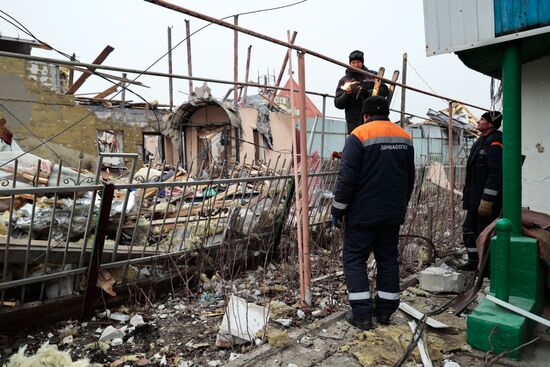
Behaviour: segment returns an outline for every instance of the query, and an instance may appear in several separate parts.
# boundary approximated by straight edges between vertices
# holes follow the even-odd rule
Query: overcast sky
[[[296,44],[347,63],[349,52],[355,49],[364,50],[366,67],[377,70],[381,66],[386,67],[386,77],[402,66],[402,54],[407,51],[410,63],[418,72],[409,67],[407,83],[425,90],[430,90],[426,82],[436,93],[486,107],[490,105],[489,87],[490,79],[465,67],[454,54],[426,57],[422,0],[353,1],[349,0],[308,0],[294,6],[278,10],[239,16],[239,25],[278,39],[286,40],[287,30],[298,31]],[[185,38],[185,19],[189,19],[192,32],[205,25],[204,21],[139,0],[104,0],[84,1],[80,0],[16,1],[0,0],[0,8],[21,22],[40,39],[67,53],[75,53],[80,61],[91,62],[107,44],[116,48],[103,64],[143,70],[167,51],[167,27],[171,25],[173,45]],[[228,80],[233,80],[233,31],[216,25],[211,25],[192,36],[193,75]],[[242,34],[239,39],[239,80],[243,82],[247,49],[252,44],[250,79],[257,82],[257,76],[280,71],[286,48]],[[176,4],[218,18],[251,11],[290,4],[298,0],[233,0],[171,0]],[[333,95],[338,80],[344,73],[344,68],[308,55],[306,59],[306,89]],[[143,76],[139,80],[152,88],[132,87],[148,100],[168,101],[168,79]],[[439,109],[446,107],[447,102],[408,91],[406,111],[424,116],[428,108]],[[187,59],[185,42],[173,54],[174,73],[187,75]],[[90,78],[78,92],[100,92],[109,86],[107,82]],[[188,92],[188,83],[184,80],[174,80],[176,105],[185,102],[188,96],[177,91]],[[30,38],[0,18],[0,30],[3,35]],[[222,98],[230,86],[224,85],[210,85],[216,98]],[[327,115],[343,117],[343,111],[337,110],[330,99],[327,103]],[[164,57],[152,70],[167,72],[168,62]],[[62,58],[51,51],[33,50],[34,55]],[[400,101],[399,88],[391,107],[398,109]],[[312,97],[320,109],[322,101]],[[126,98],[138,102],[138,98],[130,95]],[[294,56],[293,67],[298,66]]]

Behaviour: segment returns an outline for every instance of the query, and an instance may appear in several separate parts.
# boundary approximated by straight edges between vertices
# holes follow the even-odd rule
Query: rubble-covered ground
[[[9,335],[0,336],[0,362],[5,363],[10,356],[26,345],[26,354],[32,355],[45,343],[56,344],[60,350],[69,352],[73,360],[87,358],[92,363],[110,366],[154,366],[158,365],[177,366],[211,366],[220,365],[254,349],[265,342],[280,343],[277,338],[270,340],[271,334],[260,335],[252,342],[227,348],[216,347],[216,338],[229,295],[234,294],[269,309],[271,319],[268,330],[281,330],[282,340],[287,331],[305,326],[337,310],[342,310],[345,293],[343,278],[339,275],[316,281],[313,286],[315,305],[310,309],[302,311],[299,304],[299,291],[288,279],[289,266],[282,264],[277,266],[269,264],[265,269],[261,267],[254,271],[250,271],[234,281],[225,281],[215,274],[212,278],[201,275],[200,292],[193,295],[186,295],[183,291],[145,304],[125,306],[97,313],[93,319],[86,322],[66,321],[29,330],[15,331]]]
[[[14,330],[8,335],[0,335],[0,365],[19,366],[24,364],[9,363],[14,354],[25,348],[19,355],[36,356],[43,352],[46,342],[67,353],[73,361],[80,360],[81,364],[65,364],[69,366],[222,366],[282,366],[286,367],[333,366],[355,367],[392,365],[401,357],[412,337],[408,323],[413,318],[398,310],[389,326],[376,325],[374,330],[363,332],[349,325],[344,319],[344,312],[348,309],[345,282],[341,271],[338,241],[326,241],[331,244],[313,252],[312,306],[308,308],[301,307],[296,264],[267,264],[241,274],[233,279],[223,279],[219,272],[209,276],[201,274],[198,289],[177,291],[173,294],[155,297],[153,292],[129,298],[125,305],[107,310],[99,310],[93,319],[86,322],[64,321],[27,330]],[[450,326],[445,331],[428,329],[424,339],[434,366],[455,366],[451,362],[459,362],[460,366],[484,366],[483,355],[476,355],[466,343],[465,315],[455,316],[450,308],[433,318]],[[237,297],[270,313],[266,328],[242,342],[220,338],[220,325],[232,297]],[[419,271],[428,264],[404,266],[402,301],[422,312],[428,312],[448,302],[456,293],[440,293],[427,291],[416,284],[411,270]],[[422,362],[416,348],[403,366],[417,366]],[[459,255],[445,257],[447,265],[438,266],[444,270],[455,265]],[[471,274],[464,274],[464,284],[471,284]],[[456,272],[448,278],[456,284]],[[483,297],[486,282],[478,296]],[[421,250],[418,257],[424,256]]]

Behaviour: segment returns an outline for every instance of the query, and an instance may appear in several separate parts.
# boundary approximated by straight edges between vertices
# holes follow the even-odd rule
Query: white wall
[[[550,72],[550,55],[546,57],[524,65],[522,69],[522,154],[527,156],[522,169],[523,205],[537,211],[541,211],[550,214]]]

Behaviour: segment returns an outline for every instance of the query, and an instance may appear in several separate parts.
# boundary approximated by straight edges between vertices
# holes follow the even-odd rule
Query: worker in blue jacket
[[[477,128],[481,135],[472,146],[467,160],[465,186],[463,192],[463,209],[467,210],[465,220],[463,224],[463,238],[469,259],[465,264],[458,266],[458,270],[473,271],[478,268],[479,256],[476,244],[477,238],[484,229],[499,216],[502,206],[502,133],[498,130],[502,122],[502,114],[497,111],[490,111],[484,113],[480,119]]]
[[[389,121],[389,107],[386,98],[378,96],[371,96],[363,102],[362,111],[364,124],[355,128],[347,138],[340,163],[332,209],[332,223],[340,228],[345,221],[344,235],[343,264],[351,309],[346,316],[348,322],[364,330],[373,328],[373,315],[379,324],[389,324],[391,315],[397,310],[399,303],[399,280],[398,245],[399,227],[404,221],[408,204],[413,190],[415,174],[414,151],[411,136],[399,126]],[[377,263],[376,296],[372,297],[369,287],[366,262],[372,251]]]

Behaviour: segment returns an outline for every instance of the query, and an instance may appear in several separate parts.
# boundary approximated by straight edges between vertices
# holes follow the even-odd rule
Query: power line
[[[14,115],[6,106],[1,103],[0,102],[0,106],[7,112],[22,126],[28,131],[29,131],[32,136],[42,142],[43,141],[41,138],[34,134],[34,132]],[[52,148],[47,145],[46,144],[46,148],[48,148],[59,160],[63,160],[62,159]]]
[[[42,142],[34,147],[26,151],[1,165],[0,168],[8,164],[43,145],[61,135],[87,118],[93,114],[98,108],[93,110],[88,114],[74,123],[63,129],[58,133]],[[20,30],[24,32],[39,42],[50,47],[55,51],[64,56],[70,59],[71,57],[65,53],[54,48],[47,43],[40,40],[35,36],[22,24],[6,12],[0,10],[4,14],[15,21],[21,28],[10,21],[3,17],[2,18]],[[149,67],[144,70],[147,71],[190,37],[194,35],[203,29],[213,24],[211,21],[209,23],[195,31],[178,43],[149,66]],[[301,1],[278,7],[261,9],[244,13],[242,15],[256,13],[280,9],[296,5],[304,2],[308,0],[301,0]],[[134,94],[146,103],[148,103],[145,99],[135,92],[123,85],[123,88],[108,100],[112,100],[125,89]],[[117,84],[105,77],[96,73],[94,70],[88,70],[91,72],[114,84]],[[160,124],[159,119],[155,111],[153,109],[157,122],[160,132]],[[140,73],[131,81],[133,83],[144,73]],[[231,15],[221,19],[226,19],[239,14]]]
[[[428,88],[435,94],[437,94],[437,93],[426,81],[420,74],[416,68],[412,65],[408,59],[407,60],[407,64],[414,70],[417,75]]]

